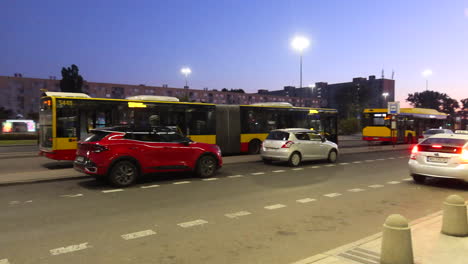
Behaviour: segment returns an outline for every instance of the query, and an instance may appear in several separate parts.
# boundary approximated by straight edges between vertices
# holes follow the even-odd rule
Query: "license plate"
[[[427,161],[429,162],[442,163],[446,163],[448,162],[448,158],[440,157],[427,157]]]
[[[81,162],[85,161],[84,160],[84,157],[80,156],[79,155],[76,159],[76,161]]]

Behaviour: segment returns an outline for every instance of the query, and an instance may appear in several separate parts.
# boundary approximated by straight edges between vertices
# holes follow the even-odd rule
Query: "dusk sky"
[[[255,92],[259,89],[278,90],[287,85],[299,86],[299,56],[289,45],[295,34],[309,37],[312,45],[304,52],[303,85],[321,81],[331,83],[351,81],[353,77],[380,76],[383,68],[387,79],[395,72],[397,99],[403,102],[407,94],[425,89],[425,80],[420,73],[429,67],[434,73],[429,79],[429,89],[446,93],[457,99],[468,98],[468,0],[369,1],[267,0],[263,1],[245,0],[230,1],[212,0],[187,1],[171,0],[162,1],[154,0],[126,1],[118,0],[40,1],[2,0],[0,4],[2,15],[0,26],[0,75],[13,75],[16,71],[26,77],[47,78],[52,75],[60,78],[61,67],[76,64],[87,81],[155,85],[167,84],[171,87],[182,87],[185,81],[179,70],[185,65],[193,69],[188,81],[191,88],[202,89],[242,88],[248,92]]]

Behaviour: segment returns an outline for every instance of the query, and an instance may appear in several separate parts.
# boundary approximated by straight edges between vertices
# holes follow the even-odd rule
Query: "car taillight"
[[[98,144],[94,145],[93,146],[91,150],[92,151],[96,153],[101,153],[99,152],[107,151],[108,149],[107,147],[100,145],[96,145]]]
[[[418,145],[415,145],[412,149],[410,157],[410,159],[415,160],[416,160],[416,152],[417,154],[419,150]]]
[[[289,148],[295,143],[292,141],[288,141],[284,144],[283,144],[281,148]]]
[[[461,155],[461,159],[462,163],[468,163],[468,149],[462,149]]]

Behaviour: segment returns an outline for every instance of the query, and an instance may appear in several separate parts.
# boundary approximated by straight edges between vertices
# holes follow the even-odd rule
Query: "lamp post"
[[[297,36],[292,40],[291,45],[293,48],[294,49],[300,53],[300,87],[298,88],[302,88],[302,59],[303,51],[310,45],[310,41],[306,38],[301,36]]]
[[[422,72],[422,76],[426,79],[426,92],[428,89],[428,79],[433,73],[431,69],[427,69]]]
[[[185,76],[185,88],[188,88],[188,83],[187,79],[189,74],[191,74],[191,69],[187,67],[185,67],[181,69],[181,73]]]

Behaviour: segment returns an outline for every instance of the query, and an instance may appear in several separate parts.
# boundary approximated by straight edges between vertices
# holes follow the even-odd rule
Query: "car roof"
[[[287,128],[283,129],[276,129],[271,131],[291,132],[310,132],[317,133],[316,131],[308,129],[302,128]]]
[[[468,140],[468,135],[466,134],[436,134],[436,135],[429,137],[432,138],[446,138],[463,139]]]

